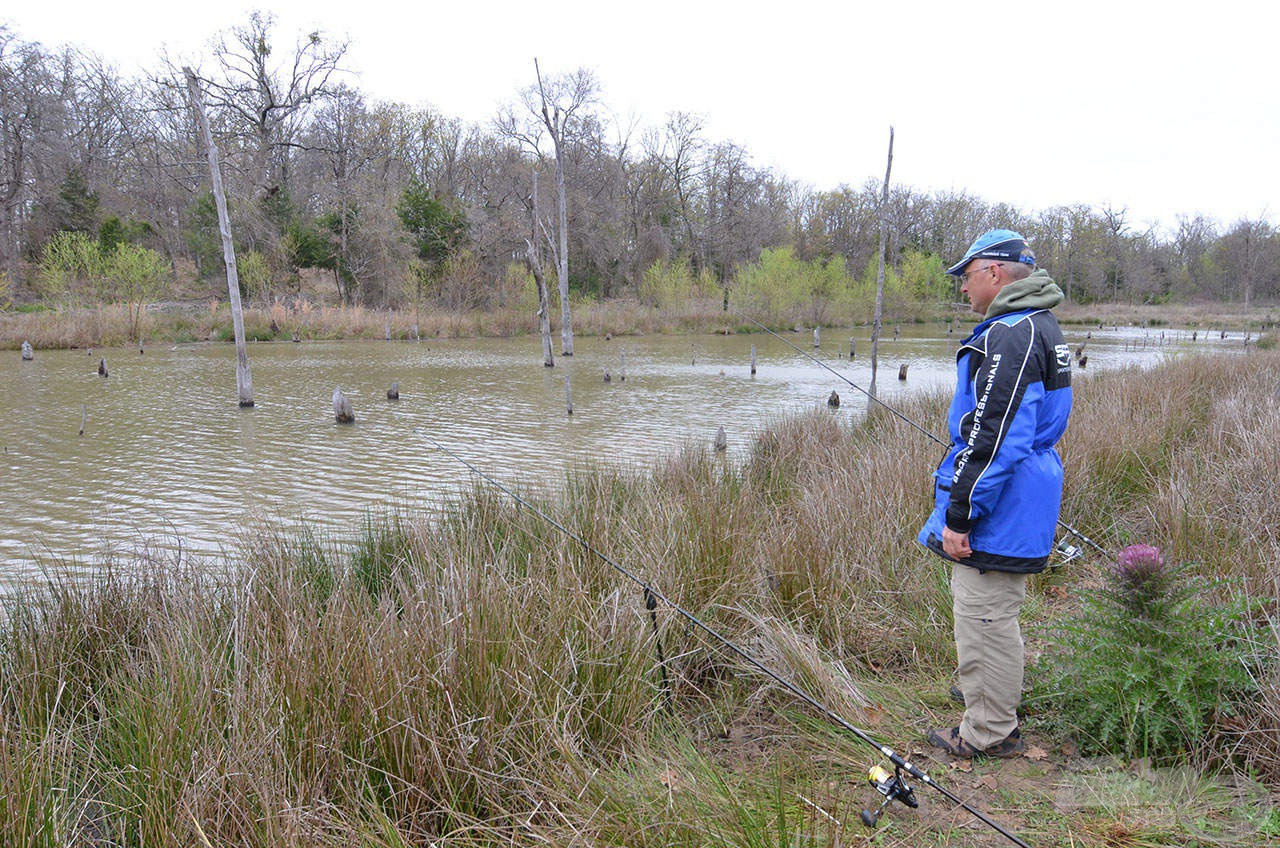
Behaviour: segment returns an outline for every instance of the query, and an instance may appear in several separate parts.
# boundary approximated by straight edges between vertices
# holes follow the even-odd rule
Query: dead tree
[[[572,356],[574,351],[571,312],[569,298],[569,279],[567,205],[564,160],[569,140],[567,136],[575,125],[579,114],[593,102],[596,92],[596,83],[589,72],[580,69],[575,75],[556,79],[550,98],[536,59],[535,70],[537,78],[541,121],[551,138],[554,150],[557,199],[557,241],[555,253],[562,318],[561,335],[563,356]]]
[[[549,297],[542,265],[539,236],[540,222],[538,211],[538,173],[535,167],[532,177],[531,215],[532,221],[531,237],[526,240],[526,264],[534,277],[538,294],[538,314],[544,361],[544,367],[554,367],[554,362],[549,311]]]
[[[221,173],[218,150],[215,144],[205,110],[203,97],[197,77],[190,67],[184,67],[191,104],[207,150],[213,193],[218,216],[233,324],[237,358],[236,381],[239,407],[254,407],[253,389],[247,351],[236,261]]]
[[[869,395],[874,398],[876,394],[876,381],[879,334],[882,326],[883,304],[883,295],[885,276],[885,258],[887,238],[887,224],[890,177],[892,164],[894,129],[890,126],[889,143],[886,171],[878,212],[879,226],[878,268],[876,294],[871,340],[872,345],[871,360],[871,373]]]

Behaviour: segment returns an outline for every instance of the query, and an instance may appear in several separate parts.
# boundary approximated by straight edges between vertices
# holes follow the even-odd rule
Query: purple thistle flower
[[[1121,550],[1111,571],[1118,592],[1127,607],[1135,612],[1140,612],[1166,592],[1171,575],[1160,549],[1152,545],[1136,544],[1125,547]]]

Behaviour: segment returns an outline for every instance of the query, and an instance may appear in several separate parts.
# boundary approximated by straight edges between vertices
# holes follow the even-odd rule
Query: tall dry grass
[[[863,795],[831,777],[862,771],[867,749],[817,726],[791,697],[668,608],[656,609],[657,636],[638,589],[600,558],[497,490],[477,482],[434,514],[373,517],[354,540],[329,539],[296,529],[264,529],[246,538],[241,553],[222,563],[105,572],[95,579],[56,579],[7,600],[0,638],[0,844],[226,845],[765,844],[848,841]],[[942,450],[887,412],[851,424],[849,416],[824,410],[780,420],[759,433],[746,456],[728,458],[694,446],[643,469],[581,467],[552,489],[516,483],[526,500],[853,720],[882,721],[886,702],[898,719],[879,733],[897,747],[911,743],[913,710],[886,678],[945,679],[953,663],[945,569],[912,540],[931,503],[930,473]],[[1105,545],[1148,540],[1227,576],[1275,610],[1277,595],[1274,472],[1280,440],[1275,353],[1178,362],[1082,380],[1064,454],[1069,472],[1065,518]],[[1233,751],[1260,773],[1276,767],[1280,689],[1234,726]],[[966,844],[973,834],[920,817],[907,830],[881,833],[883,845]],[[905,414],[940,432],[946,398],[934,396],[911,401]],[[1102,565],[1096,558],[1049,579],[1070,586]],[[669,696],[656,661],[659,640],[665,656]],[[1030,617],[1048,615],[1049,605],[1032,603]]]

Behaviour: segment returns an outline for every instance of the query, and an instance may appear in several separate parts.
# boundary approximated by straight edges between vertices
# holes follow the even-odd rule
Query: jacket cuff
[[[945,521],[946,527],[956,533],[969,533],[973,525],[973,521],[964,516],[955,514],[951,509],[948,509]]]

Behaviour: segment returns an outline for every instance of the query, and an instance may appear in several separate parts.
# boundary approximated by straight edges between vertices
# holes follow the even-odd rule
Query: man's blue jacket
[[[1033,573],[1043,570],[1053,546],[1062,493],[1063,468],[1055,446],[1067,427],[1072,400],[1070,350],[1052,313],[1044,308],[1027,308],[987,317],[960,346],[957,356],[957,387],[948,418],[951,447],[935,473],[935,508],[917,539],[945,559],[941,543],[943,525],[957,532],[969,532],[972,556],[960,562],[984,570]],[[1062,294],[1042,270],[1031,277],[1015,284],[1025,291],[1036,280],[1057,292],[1054,306]],[[1014,298],[1013,303],[1043,302],[1044,286],[1039,297]]]

